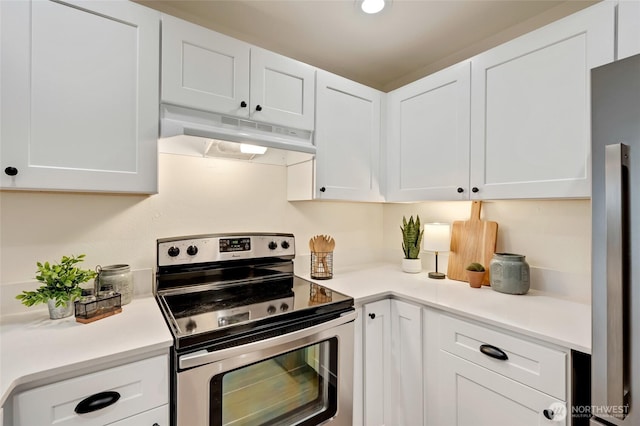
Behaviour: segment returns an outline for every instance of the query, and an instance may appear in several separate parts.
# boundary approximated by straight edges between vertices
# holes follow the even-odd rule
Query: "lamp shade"
[[[448,252],[450,249],[450,225],[447,223],[428,223],[424,225],[424,234],[423,239],[424,243],[423,247],[425,251],[438,252]]]

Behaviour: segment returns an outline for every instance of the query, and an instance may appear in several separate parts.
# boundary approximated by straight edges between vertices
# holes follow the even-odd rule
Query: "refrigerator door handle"
[[[605,146],[605,153],[606,251],[607,332],[606,358],[606,402],[608,407],[621,407],[625,405],[625,340],[624,325],[625,303],[624,299],[625,285],[625,212],[626,200],[625,169],[628,165],[628,146],[619,143]],[[612,415],[617,418],[624,419],[626,410]]]

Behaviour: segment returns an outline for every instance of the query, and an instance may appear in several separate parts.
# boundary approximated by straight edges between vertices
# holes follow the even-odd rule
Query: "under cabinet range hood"
[[[310,160],[315,155],[316,149],[313,143],[313,133],[310,131],[295,129],[258,122],[247,119],[229,116],[166,104],[161,104],[159,151],[164,153],[243,160],[269,164],[288,165]]]

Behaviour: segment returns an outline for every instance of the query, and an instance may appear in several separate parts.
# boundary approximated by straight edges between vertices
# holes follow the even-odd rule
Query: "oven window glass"
[[[211,407],[210,422],[211,426],[306,425],[315,425],[334,416],[337,411],[337,339],[333,338],[215,376],[211,381]]]

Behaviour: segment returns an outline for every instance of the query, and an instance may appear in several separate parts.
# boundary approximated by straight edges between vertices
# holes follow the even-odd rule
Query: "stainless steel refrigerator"
[[[623,426],[640,426],[640,54],[591,70],[592,147],[592,346],[591,369],[591,425],[611,424]]]

